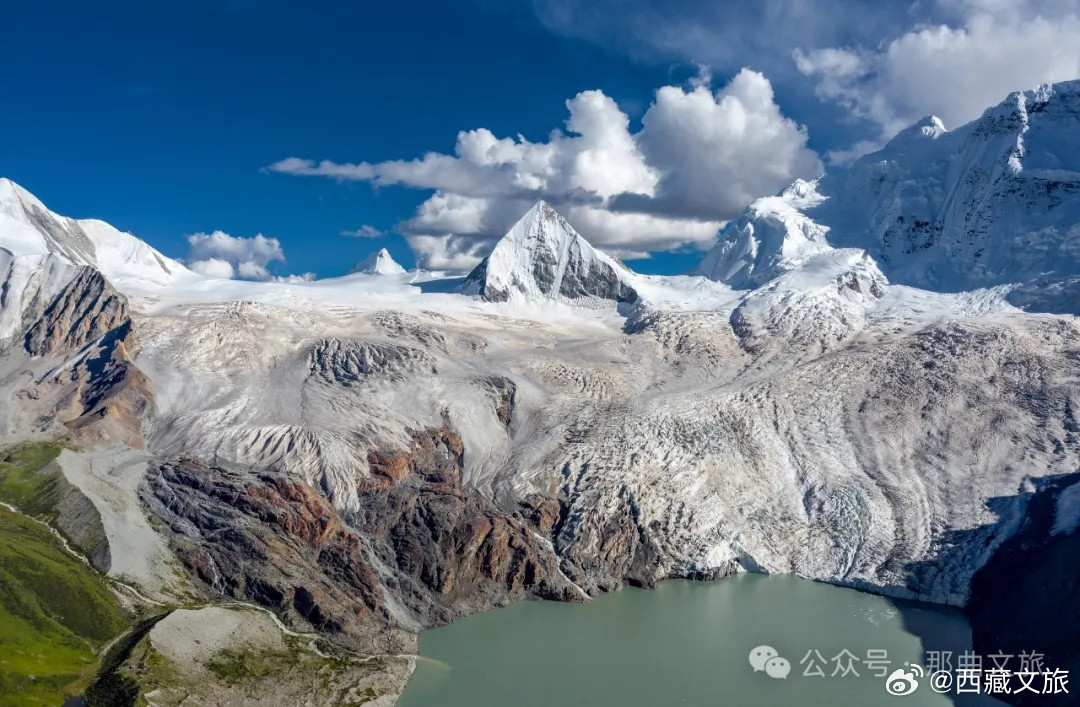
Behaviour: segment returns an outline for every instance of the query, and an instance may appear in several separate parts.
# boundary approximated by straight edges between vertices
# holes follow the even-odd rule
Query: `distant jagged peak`
[[[625,266],[596,249],[547,203],[541,200],[529,209],[496,244],[491,253],[469,274],[461,288],[462,293],[478,295],[489,301],[553,298],[578,301],[599,300],[627,303],[637,300],[638,294],[628,280],[634,275]]]
[[[816,182],[797,182],[779,195],[757,200],[722,232],[716,247],[707,254],[694,272],[740,289],[758,287],[786,272],[803,269],[823,250],[850,248],[867,252],[892,284],[952,293],[1002,286],[1020,286],[1010,298],[1012,303],[1055,311],[1078,311],[1068,283],[1080,280],[1080,252],[1076,247],[1076,224],[1080,222],[1080,81],[1070,81],[1012,93],[970,122],[950,130],[936,116],[927,116],[899,133],[883,147],[845,167],[834,166]],[[1021,298],[1023,287],[1052,291],[1045,283],[1062,283],[1061,294],[1032,303]]]
[[[724,228],[717,244],[691,272],[727,284],[736,289],[753,289],[791,270],[796,269],[812,258],[831,249],[826,239],[827,228],[816,223],[801,211],[818,205],[825,199],[817,191],[818,181],[798,180],[778,195],[755,200],[740,217]]]
[[[406,269],[396,262],[386,248],[382,248],[370,254],[362,260],[353,265],[349,272],[351,274],[392,275],[407,273]]]

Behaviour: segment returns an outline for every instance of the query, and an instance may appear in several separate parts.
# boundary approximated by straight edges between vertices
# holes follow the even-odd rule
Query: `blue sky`
[[[379,3],[232,0],[224,3],[82,2],[14,3],[5,9],[0,120],[0,174],[22,184],[60,214],[105,219],[177,258],[197,258],[188,236],[219,231],[233,239],[276,238],[285,261],[263,258],[271,272],[335,275],[381,245],[409,266],[417,253],[429,267],[468,267],[535,197],[551,200],[585,236],[646,272],[675,272],[691,265],[714,240],[715,229],[751,200],[876,146],[909,121],[931,111],[960,123],[1012,90],[1079,75],[1077,2],[973,0],[870,4],[831,0],[767,0],[732,9],[714,3],[635,0],[479,0]],[[239,266],[248,241],[226,250]],[[1060,47],[1031,58],[1031,45]],[[459,142],[458,132],[485,129]],[[377,237],[342,236],[360,230]]]

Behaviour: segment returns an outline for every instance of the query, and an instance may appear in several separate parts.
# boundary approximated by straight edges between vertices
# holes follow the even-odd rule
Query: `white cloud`
[[[482,242],[474,239],[449,234],[441,236],[423,235],[406,235],[407,243],[425,268],[436,270],[463,271],[470,269],[483,257]]]
[[[272,276],[268,279],[273,282],[288,283],[301,283],[314,281],[317,275],[313,272],[306,272],[301,274],[292,274],[285,276]]]
[[[285,262],[285,256],[279,240],[259,234],[251,238],[235,237],[218,230],[211,233],[197,233],[187,236],[189,247],[188,263],[190,268],[205,275],[228,279],[235,277],[254,280],[267,280],[272,277],[267,267],[271,262]]]
[[[815,177],[823,167],[816,154],[806,147],[807,135],[801,127],[783,115],[775,102],[771,83],[761,74],[744,68],[722,89],[714,94],[701,83],[688,91],[674,85],[658,89],[654,102],[642,118],[643,128],[637,135],[638,144],[648,161],[661,175],[656,202],[666,213],[710,219],[734,218],[752,199],[773,193],[790,183],[794,177]]]
[[[621,212],[586,205],[582,206],[571,206],[567,211],[566,217],[577,230],[591,236],[592,242],[615,256],[626,259],[647,257],[649,251],[673,250],[672,243],[690,244],[701,249],[711,247],[719,230],[725,222],[721,220],[706,220],[660,217],[645,213]]]
[[[545,142],[532,142],[521,136],[500,138],[485,128],[459,132],[453,155],[430,152],[418,159],[368,163],[319,162],[291,157],[268,166],[269,171],[435,190],[399,228],[425,268],[461,268],[472,266],[533,202],[542,198],[552,203],[589,239],[610,252],[637,255],[649,250],[670,250],[690,244],[708,245],[720,224],[738,214],[753,198],[778,191],[797,177],[815,177],[822,167],[819,159],[806,145],[806,130],[784,116],[775,102],[771,84],[761,73],[743,69],[721,91],[711,91],[709,69],[702,66],[688,88],[667,85],[658,90],[638,132],[632,132],[629,118],[610,97],[597,90],[583,91],[565,103],[569,113],[564,130],[554,129]]]
[[[605,197],[624,192],[651,193],[656,177],[643,162],[628,128],[629,119],[612,100],[599,91],[584,91],[566,103],[571,115],[565,124],[569,135],[555,129],[547,142],[533,143],[522,137],[501,139],[485,128],[458,132],[454,156],[431,152],[416,160],[395,160],[378,163],[341,164],[326,160],[318,162],[291,157],[270,165],[268,170],[303,176],[322,176],[345,180],[367,181],[379,185],[401,185],[424,189],[437,189],[473,197],[492,197],[515,193],[559,194],[581,191]]]
[[[345,230],[341,231],[341,235],[349,237],[360,238],[377,238],[384,235],[382,231],[370,225],[365,224],[354,230]]]
[[[848,108],[855,116],[872,122],[881,130],[878,143],[929,113],[939,116],[950,129],[978,117],[984,109],[1003,100],[1010,92],[1032,88],[1042,83],[1074,79],[1080,75],[1080,4],[1074,2],[1036,2],[1032,0],[972,0],[948,4],[955,15],[951,22],[915,27],[874,49],[837,47],[794,52],[797,69],[815,80],[817,95]],[[838,155],[847,159],[874,144],[868,143]]]
[[[266,280],[270,278],[270,274],[267,268],[252,261],[243,261],[238,264],[237,269],[238,276],[244,279],[259,280]]]
[[[189,262],[188,267],[192,270],[207,277],[222,279],[232,279],[236,276],[232,264],[225,260],[214,258],[209,259]]]

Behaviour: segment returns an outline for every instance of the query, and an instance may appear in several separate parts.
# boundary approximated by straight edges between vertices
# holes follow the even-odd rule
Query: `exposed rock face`
[[[628,281],[629,272],[615,261],[595,249],[583,238],[550,206],[541,201],[529,210],[496,245],[491,254],[472,271],[462,285],[462,291],[468,294],[479,294],[487,301],[502,302],[514,298],[559,297],[571,300],[596,299],[627,303],[637,300],[639,295]]]
[[[417,434],[411,450],[370,453],[370,475],[361,480],[360,510],[344,517],[312,486],[276,474],[212,467],[190,457],[164,462],[149,480],[146,497],[149,507],[167,524],[178,555],[213,591],[256,602],[361,646],[390,624],[412,630],[448,621],[456,616],[528,596],[569,599],[576,593],[559,573],[557,561],[523,523],[497,510],[488,502],[461,487],[461,438],[445,428]]]
[[[88,267],[82,267],[75,276],[52,302],[37,321],[27,331],[24,338],[25,349],[31,354],[39,356],[72,353],[93,342],[128,320],[129,314],[126,299],[117,293],[98,270]]]
[[[138,346],[126,298],[115,291],[99,272],[89,267],[81,267],[35,322],[27,328],[23,338],[25,353],[54,360],[59,364],[46,375],[20,390],[18,396],[37,416],[35,424],[38,431],[68,430],[77,441],[89,446],[99,443],[120,443],[143,449],[142,425],[146,415],[154,409],[151,380],[132,362]]]
[[[371,540],[380,562],[397,570],[401,600],[430,619],[441,623],[462,612],[478,610],[515,597],[537,596],[545,598],[573,599],[576,593],[560,575],[557,559],[540,544],[527,525],[499,510],[475,493],[461,488],[462,448],[461,438],[446,427],[417,436],[409,454],[399,453],[389,460],[386,455],[376,455],[372,469],[376,479],[362,484],[360,510],[349,520]]]
[[[482,381],[491,388],[494,401],[496,416],[503,425],[509,426],[512,420],[517,390],[516,384],[510,379],[503,376],[491,376]]]
[[[434,365],[434,359],[424,351],[397,344],[371,342],[359,340],[325,339],[312,348],[309,354],[310,371],[328,381],[346,385],[360,381],[364,376],[377,375],[399,377],[408,373],[423,370],[431,371]]]
[[[162,463],[148,482],[145,500],[156,515],[168,525],[177,556],[213,590],[240,599],[251,600],[321,630],[363,636],[362,621],[383,607],[384,597],[380,584],[366,560],[363,541],[343,521],[326,499],[308,485],[279,476],[212,467],[190,457]]]
[[[63,422],[76,437],[91,446],[97,443],[122,443],[130,447],[145,448],[145,442],[142,436],[142,425],[145,418],[153,409],[153,391],[151,381],[132,361],[136,341],[128,319],[106,335],[88,358],[75,369],[81,381],[79,401],[82,411],[76,418]]]

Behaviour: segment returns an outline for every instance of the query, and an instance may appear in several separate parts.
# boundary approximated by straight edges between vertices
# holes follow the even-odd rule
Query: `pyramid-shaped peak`
[[[544,200],[540,199],[524,214],[523,218],[533,214],[541,215],[550,218],[558,217],[558,214],[553,207]]]
[[[516,222],[482,262],[468,276],[462,286],[462,293],[478,294],[490,301],[504,301],[518,297],[535,298],[596,299],[630,302],[637,298],[637,293],[625,280],[631,273],[607,255],[595,249],[550,205],[542,200],[537,202]]]
[[[540,200],[528,209],[507,233],[506,237],[522,236],[542,229],[542,224],[554,224],[560,231],[580,237],[563,217],[546,201]],[[556,235],[553,230],[550,235]]]
[[[386,248],[382,248],[377,251],[372,253],[362,260],[356,263],[350,270],[350,274],[360,273],[365,274],[375,274],[379,275],[402,274],[406,272],[405,268],[396,262]]]

